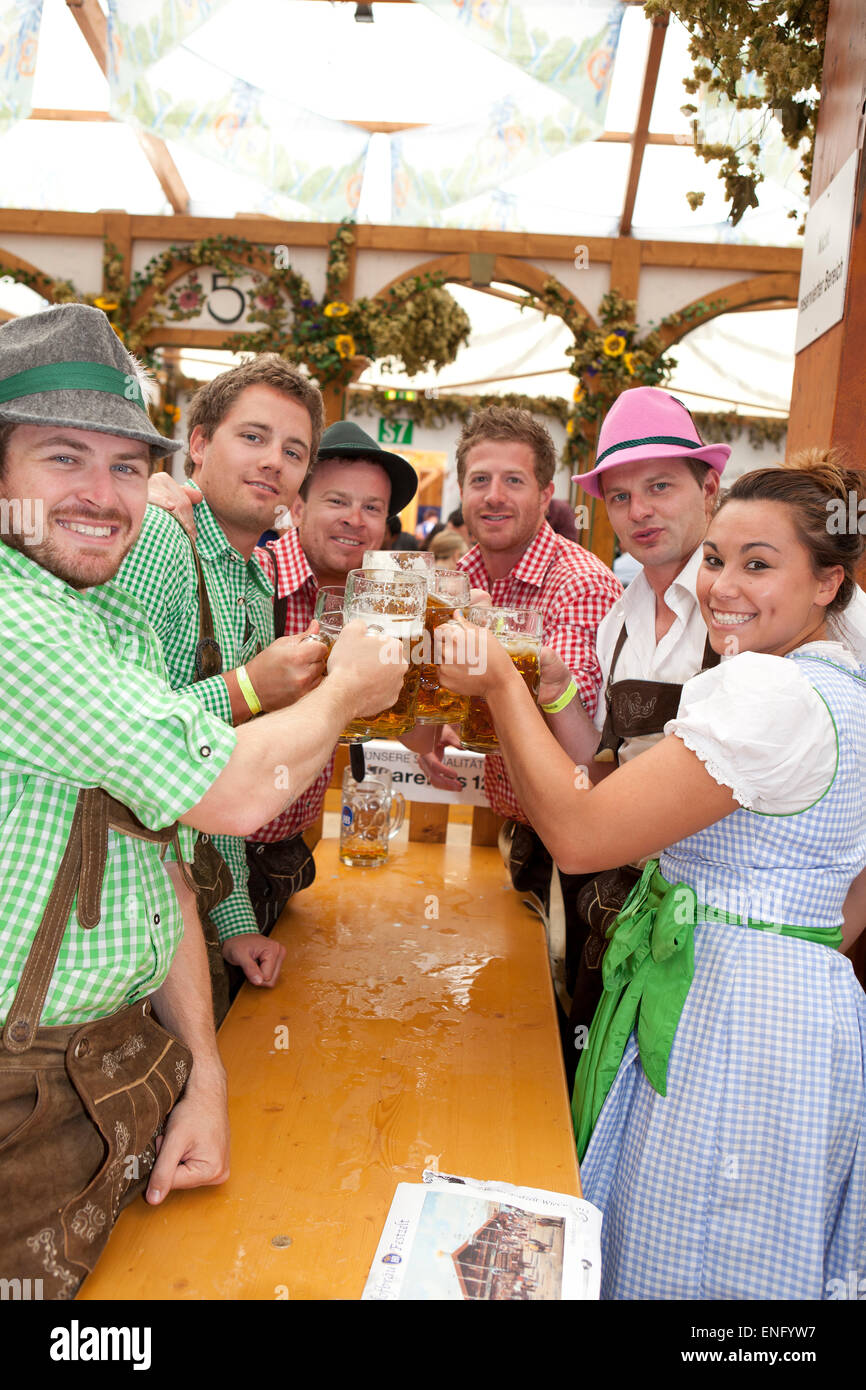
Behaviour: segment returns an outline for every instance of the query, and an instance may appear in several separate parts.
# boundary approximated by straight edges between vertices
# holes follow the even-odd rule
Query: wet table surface
[[[231,1176],[223,1186],[174,1193],[156,1210],[138,1199],[121,1216],[97,1268],[83,1286],[79,1299],[359,1299],[397,1183],[420,1181],[423,1168],[579,1194],[580,1190],[543,928],[512,891],[496,848],[394,843],[387,867],[351,870],[339,863],[334,839],[317,846],[317,883],[290,905],[274,932],[288,949],[280,982],[273,991],[244,987],[220,1032],[220,1046],[228,1074],[232,1145]]]

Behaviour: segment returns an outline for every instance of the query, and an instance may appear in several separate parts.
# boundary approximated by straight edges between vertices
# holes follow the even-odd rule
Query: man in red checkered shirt
[[[594,645],[599,623],[623,591],[619,581],[599,559],[578,544],[556,534],[544,518],[553,493],[556,452],[550,433],[527,411],[493,405],[473,415],[463,429],[457,447],[457,469],[464,520],[477,543],[456,566],[468,574],[472,588],[488,591],[495,606],[532,607],[543,612],[543,643],[557,652],[572,671],[582,703],[591,717],[595,712],[602,677]],[[517,800],[499,754],[489,754],[485,763],[485,788],[492,810],[512,820],[529,823]],[[435,785],[456,789],[460,784],[440,757],[441,743],[421,761]],[[446,737],[445,742],[459,747],[457,736]],[[539,691],[539,703],[543,703],[544,689]]]
[[[417,491],[417,475],[402,457],[385,451],[356,424],[344,420],[324,431],[313,471],[307,475],[291,508],[293,527],[262,551],[275,582],[275,638],[303,633],[310,625],[319,588],[330,585],[344,587],[349,571],[362,566],[365,549],[382,550],[387,518],[402,511]],[[333,756],[316,781],[283,813],[248,839],[248,852],[251,874],[256,877],[257,861],[267,861],[277,852],[264,847],[294,841],[319,818],[333,771]],[[262,929],[269,932],[285,902],[274,901],[272,908],[262,916],[253,896]]]

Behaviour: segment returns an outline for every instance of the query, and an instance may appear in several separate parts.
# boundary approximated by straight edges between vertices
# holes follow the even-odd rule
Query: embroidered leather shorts
[[[30,1297],[70,1300],[101,1254],[120,1210],[145,1187],[155,1160],[154,1140],[184,1088],[193,1061],[189,1049],[160,1026],[145,999],[108,1017],[77,1026],[39,1028],[29,1049],[16,1055],[0,1047],[0,1209],[4,1213],[0,1235],[0,1278],[30,1280]]]

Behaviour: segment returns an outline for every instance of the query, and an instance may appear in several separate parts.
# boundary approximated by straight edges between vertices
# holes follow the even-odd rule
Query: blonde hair
[[[462,536],[455,532],[444,531],[433,537],[430,542],[428,548],[438,561],[444,561],[450,559],[458,559],[468,552],[469,548]]]
[[[543,489],[552,481],[556,466],[556,450],[551,436],[546,427],[534,418],[530,411],[506,406],[489,406],[471,415],[464,426],[458,441],[456,454],[458,483],[462,488],[465,476],[467,454],[476,444],[490,440],[512,441],[527,444],[533,452],[535,474],[539,487]]]

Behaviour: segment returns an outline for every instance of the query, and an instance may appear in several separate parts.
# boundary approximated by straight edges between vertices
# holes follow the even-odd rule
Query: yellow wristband
[[[573,699],[578,693],[578,688],[573,676],[566,689],[561,696],[551,703],[542,705],[541,708],[546,713],[557,713],[564,709]]]
[[[252,715],[257,715],[262,712],[262,707],[254,689],[244,665],[240,665],[235,672],[239,687]]]

